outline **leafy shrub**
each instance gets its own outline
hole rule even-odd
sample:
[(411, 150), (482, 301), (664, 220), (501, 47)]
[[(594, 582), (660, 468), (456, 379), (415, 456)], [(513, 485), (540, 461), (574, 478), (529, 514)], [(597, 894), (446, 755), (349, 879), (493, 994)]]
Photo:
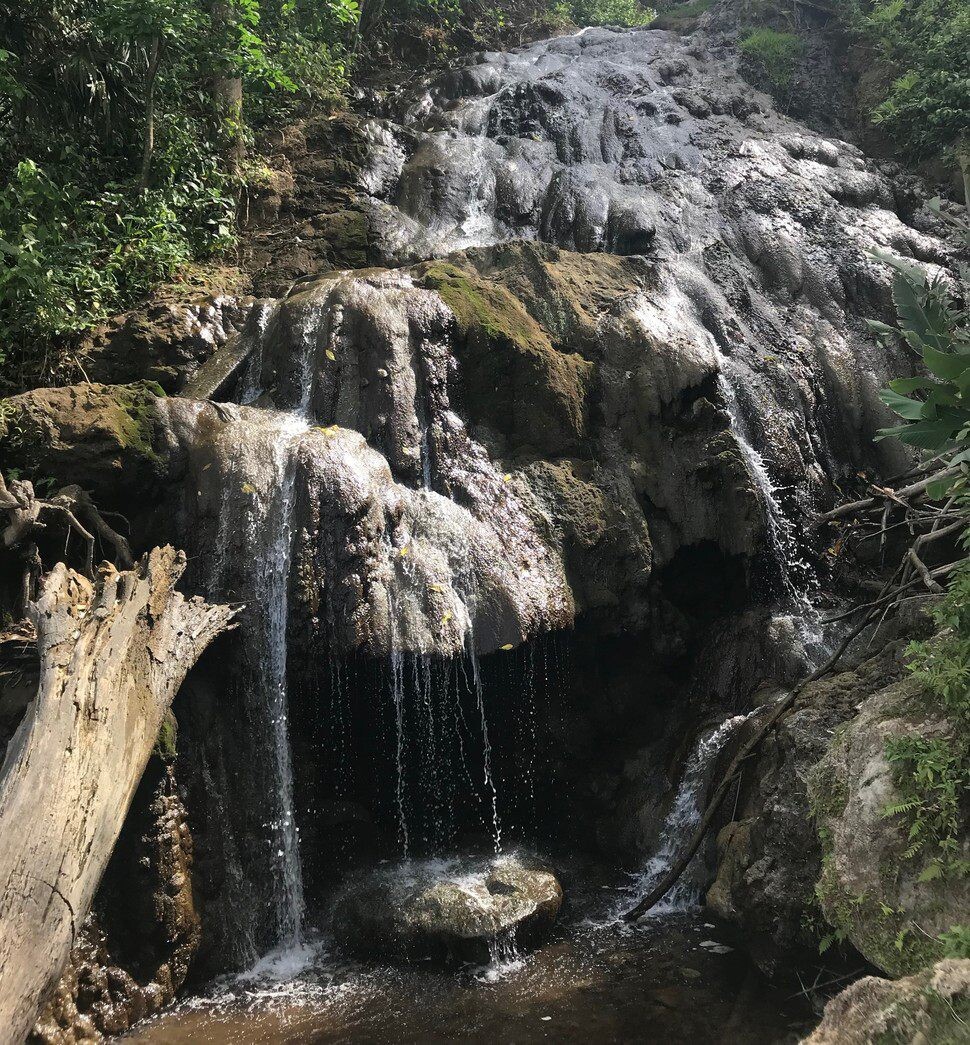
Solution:
[[(234, 241), (235, 200), (243, 170), (235, 147), (259, 120), (273, 120), (286, 108), (271, 100), (286, 94), (339, 91), (345, 79), (345, 53), (360, 11), (355, 0), (284, 0), (277, 4), (232, 0), (216, 5), (203, 0), (24, 0), (0, 9), (0, 307), (0, 388), (49, 380), (86, 330), (174, 276), (184, 263), (220, 254)], [(245, 88), (247, 128), (220, 103), (214, 82), (240, 80)]]
[(874, 111), (874, 119), (895, 134), (907, 152), (919, 156), (933, 156), (949, 148), (963, 135), (970, 134), (970, 8), (965, 0), (922, 0), (918, 3), (905, 3), (901, 0), (874, 0), (868, 12), (864, 11), (860, 22), (862, 29), (876, 45), (881, 56), (894, 73), (888, 84), (885, 99)]
[[(916, 732), (887, 740), (885, 750), (901, 800), (885, 810), (887, 816), (903, 816), (908, 826), (909, 847), (905, 855), (929, 857), (921, 877), (925, 879), (970, 873), (970, 864), (961, 855), (966, 797), (970, 790), (970, 558), (964, 557), (955, 569), (945, 596), (930, 610), (939, 631), (932, 639), (911, 643), (907, 650), (909, 670), (952, 723), (951, 736), (928, 737)], [(947, 511), (955, 514), (965, 548), (970, 545), (970, 466), (970, 313), (943, 276), (928, 279), (921, 268), (882, 252), (874, 256), (894, 267), (893, 298), (897, 311), (897, 326), (869, 321), (877, 336), (902, 336), (930, 375), (896, 379), (880, 396), (903, 420), (904, 424), (880, 431), (878, 438), (892, 437), (941, 457), (951, 473), (929, 485), (930, 498), (948, 497)]]
[(752, 31), (741, 41), (740, 46), (743, 61), (749, 72), (770, 88), (780, 90), (790, 86), (798, 61), (804, 50), (804, 43), (799, 37), (791, 33), (781, 32), (769, 27), (762, 27)]
[(886, 753), (902, 800), (887, 809), (886, 816), (903, 815), (909, 826), (907, 859), (921, 853), (932, 856), (923, 873), (923, 879), (970, 873), (970, 865), (960, 856), (963, 826), (963, 805), (970, 790), (970, 560), (964, 560), (945, 596), (931, 611), (940, 632), (928, 640), (911, 643), (907, 651), (909, 669), (931, 696), (937, 699), (954, 726), (952, 736), (931, 738), (915, 733), (887, 740)]
[(942, 276), (928, 279), (921, 268), (880, 252), (874, 256), (894, 267), (893, 296), (898, 315), (898, 327), (872, 321), (867, 323), (878, 336), (901, 336), (922, 362), (930, 376), (894, 379), (880, 397), (904, 420), (904, 424), (879, 431), (878, 438), (894, 437), (905, 443), (933, 452), (952, 452), (952, 464), (970, 460), (970, 315)]
[(565, 19), (579, 26), (612, 26), (635, 27), (649, 24), (656, 16), (656, 12), (651, 8), (645, 7), (637, 0), (567, 0), (556, 5), (555, 11)]
[(938, 938), (944, 949), (944, 957), (959, 959), (970, 959), (970, 927), (961, 925), (952, 926), (950, 930), (941, 934)]
[(70, 340), (173, 276), (185, 262), (221, 250), (232, 241), (234, 199), (213, 158), (185, 169), (165, 183), (134, 194), (120, 183), (110, 183), (97, 192), (88, 192), (80, 165), (52, 165), (49, 170), (26, 158), (16, 165), (0, 197), (0, 368), (14, 366), (20, 373), (41, 363), (36, 353), (45, 352), (52, 339)]

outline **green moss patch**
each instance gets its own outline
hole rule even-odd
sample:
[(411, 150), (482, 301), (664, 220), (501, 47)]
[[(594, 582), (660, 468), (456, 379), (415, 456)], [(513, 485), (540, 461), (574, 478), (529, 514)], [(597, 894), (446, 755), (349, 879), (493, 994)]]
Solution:
[(577, 447), (585, 435), (587, 407), (586, 400), (592, 364), (577, 353), (559, 350), (543, 327), (530, 315), (517, 297), (498, 282), (469, 272), (452, 263), (440, 262), (419, 267), (417, 274), (421, 285), (437, 292), (455, 316), (458, 329), (455, 348), (459, 363), (457, 391), (472, 422), (504, 435), (511, 443), (510, 452), (527, 447), (546, 454), (563, 454)]
[(136, 484), (155, 480), (163, 473), (166, 462), (159, 450), (159, 422), (155, 403), (165, 393), (156, 382), (140, 382), (129, 385), (85, 385), (39, 389), (0, 401), (0, 451), (6, 475), (21, 475), (40, 485), (76, 483), (93, 492), (115, 484), (121, 473)]

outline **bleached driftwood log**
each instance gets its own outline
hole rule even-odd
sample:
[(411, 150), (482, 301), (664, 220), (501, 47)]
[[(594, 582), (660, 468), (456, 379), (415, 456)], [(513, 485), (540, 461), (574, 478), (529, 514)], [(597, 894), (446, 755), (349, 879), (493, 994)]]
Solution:
[(37, 695), (10, 744), (0, 774), (0, 1044), (20, 1045), (30, 1029), (42, 1003), (60, 976), (81, 923), (86, 916), (159, 731), (164, 716), (186, 674), (215, 636), (232, 626), (233, 609), (178, 594), (174, 588), (185, 567), (185, 555), (168, 546), (154, 549), (130, 570), (121, 573), (105, 563), (95, 584), (61, 564), (52, 569), (32, 607), (41, 669)]

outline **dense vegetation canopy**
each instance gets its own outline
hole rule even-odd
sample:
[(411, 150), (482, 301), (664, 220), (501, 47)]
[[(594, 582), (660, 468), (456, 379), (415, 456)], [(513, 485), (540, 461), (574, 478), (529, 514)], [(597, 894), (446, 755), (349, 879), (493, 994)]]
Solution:
[(408, 47), (434, 59), (459, 46), (501, 42), (506, 31), (535, 32), (565, 23), (643, 25), (653, 14), (637, 0), (564, 0), (510, 4), (444, 0), (254, 0), (27, 0), (0, 11), (0, 385), (11, 387), (58, 379), (57, 366), (91, 327), (175, 276), (186, 264), (224, 255), (233, 246), (239, 188), (260, 169), (250, 146), (262, 127), (299, 108), (339, 104), (353, 67), (368, 51), (390, 54)]

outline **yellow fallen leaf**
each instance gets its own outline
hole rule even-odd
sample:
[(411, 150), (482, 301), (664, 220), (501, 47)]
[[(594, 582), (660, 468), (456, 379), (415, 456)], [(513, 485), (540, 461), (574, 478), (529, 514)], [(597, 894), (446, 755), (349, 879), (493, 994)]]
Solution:
[(447, 623), (451, 619), (452, 615), (450, 612), (446, 612), (442, 617), (442, 623)]
[(507, 643), (500, 648), (504, 651), (508, 651), (513, 649), (514, 645), (511, 643)]
[(332, 350), (327, 349), (325, 354), (328, 360), (332, 361), (336, 361), (336, 357)]
[(254, 494), (258, 491), (249, 483), (247, 482), (242, 484), (241, 489), (243, 493), (250, 494)]
[(409, 552), (409, 546), (403, 546), (399, 551), (399, 555), (402, 557), (406, 556)]
[(503, 479), (506, 483), (510, 481), (512, 477), (510, 473), (506, 473), (505, 475), (504, 473)]
[(432, 582), (429, 586), (431, 590), (438, 592), (442, 591), (442, 586)]

